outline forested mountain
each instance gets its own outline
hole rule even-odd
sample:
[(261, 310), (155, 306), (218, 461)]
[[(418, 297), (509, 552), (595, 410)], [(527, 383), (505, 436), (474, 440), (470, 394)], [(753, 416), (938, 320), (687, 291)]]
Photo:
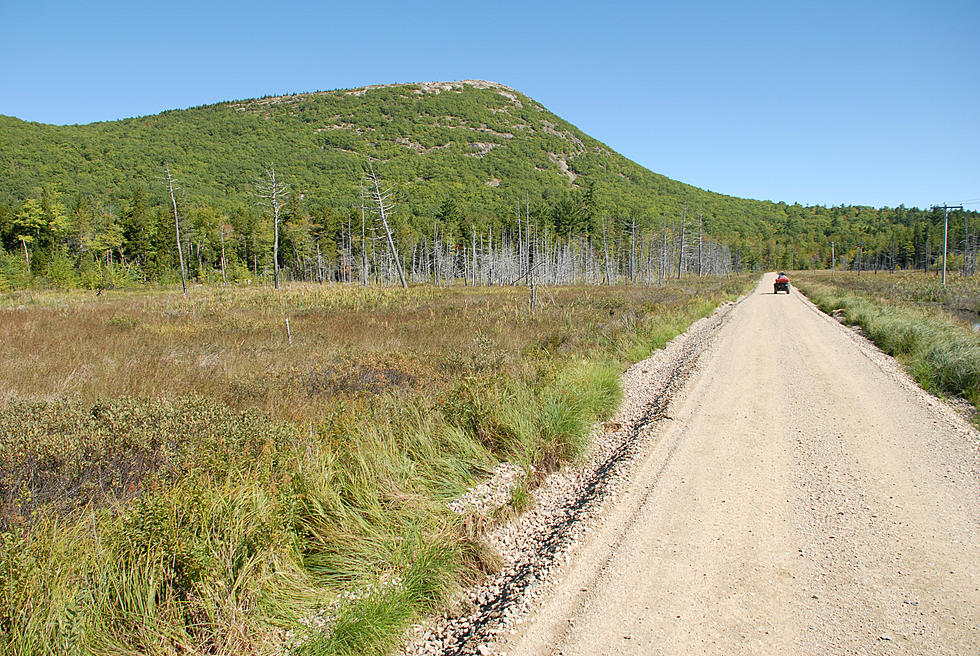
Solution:
[[(712, 193), (658, 175), (617, 154), (519, 92), (493, 82), (467, 81), (380, 86), (244, 100), (90, 125), (52, 126), (0, 116), (0, 234), (6, 254), (3, 275), (8, 286), (36, 277), (55, 279), (97, 269), (100, 277), (116, 267), (139, 279), (171, 280), (178, 268), (172, 203), (163, 174), (167, 162), (177, 185), (175, 198), (184, 226), (181, 240), (192, 277), (213, 278), (220, 267), (240, 276), (268, 269), (275, 243), (271, 208), (258, 197), (256, 184), (273, 168), (290, 193), (282, 207), (279, 261), (292, 277), (349, 278), (369, 252), (375, 272), (385, 265), (378, 223), (371, 212), (361, 235), (361, 189), (370, 166), (393, 191), (391, 225), (397, 250), (405, 260), (457, 258), (461, 252), (490, 253), (527, 240), (528, 229), (558, 257), (558, 246), (601, 259), (618, 274), (635, 278), (638, 267), (684, 255), (694, 241), (722, 246), (735, 267), (804, 267), (828, 265), (833, 241), (838, 264), (873, 266), (928, 266), (942, 237), (936, 212), (858, 207), (808, 207), (742, 199)], [(954, 221), (954, 243), (975, 260), (975, 234), (967, 225), (970, 216)], [(454, 265), (447, 270), (450, 278), (466, 273)]]

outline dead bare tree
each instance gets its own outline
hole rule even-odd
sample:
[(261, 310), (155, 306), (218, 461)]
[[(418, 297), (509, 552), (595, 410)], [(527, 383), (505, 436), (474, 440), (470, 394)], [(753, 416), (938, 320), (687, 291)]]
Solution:
[(477, 286), (477, 268), (478, 264), (477, 260), (476, 239), (476, 234), (475, 223), (472, 226), (471, 248), (472, 256), (472, 286)]
[(390, 227), (387, 219), (394, 207), (391, 199), (394, 191), (390, 188), (382, 190), (380, 181), (373, 168), (373, 164), (369, 164), (368, 180), (375, 189), (370, 194), (375, 205), (376, 210), (386, 234), (388, 246), (400, 281), (404, 289), (408, 287), (394, 242)]
[(360, 248), (361, 261), (360, 264), (360, 281), (362, 286), (367, 286), (368, 282), (368, 264), (367, 260), (365, 210), (366, 210), (365, 201), (365, 192), (363, 182), (360, 187), (360, 209), (361, 225)]
[(636, 250), (637, 246), (636, 241), (636, 228), (637, 228), (635, 212), (631, 212), (629, 228), (630, 226), (630, 245), (628, 265), (629, 282), (635, 284), (637, 260)]
[(225, 237), (227, 225), (223, 218), (220, 225), (220, 228), (221, 262), (222, 284), (227, 285), (225, 248)]
[(699, 217), (698, 232), (698, 276), (702, 278), (703, 272), (703, 261), (702, 257), (703, 247), (703, 218), (701, 213), (699, 211), (698, 219)]
[(260, 198), (269, 203), (273, 214), (274, 232), (273, 257), (274, 265), (274, 288), (279, 289), (279, 260), (278, 256), (279, 244), (279, 225), (281, 208), (289, 198), (288, 184), (276, 178), (274, 164), (266, 171), (267, 179), (255, 181), (256, 195)]
[(175, 197), (175, 192), (180, 187), (175, 187), (173, 177), (169, 167), (169, 162), (165, 162), (164, 165), (166, 179), (170, 196), (172, 202), (177, 248), (181, 274), (183, 295), (187, 295), (187, 280), (186, 269), (183, 257), (177, 203)]
[(529, 209), (529, 195), (526, 191), (525, 208), (525, 229), (524, 234), (525, 238), (524, 253), (525, 258), (524, 267), (529, 277), (533, 254), (531, 250), (531, 227)]
[(324, 278), (323, 269), (323, 265), (320, 244), (319, 238), (316, 242), (316, 279), (318, 283), (323, 283)]
[(602, 221), (602, 248), (603, 260), (602, 283), (605, 285), (613, 284), (609, 272), (609, 243), (606, 237), (606, 218), (603, 214)]
[(684, 256), (684, 250), (686, 234), (686, 213), (687, 205), (685, 204), (683, 209), (682, 218), (682, 226), (680, 238), (678, 263), (677, 272), (677, 278), (680, 279), (682, 272), (682, 268)]

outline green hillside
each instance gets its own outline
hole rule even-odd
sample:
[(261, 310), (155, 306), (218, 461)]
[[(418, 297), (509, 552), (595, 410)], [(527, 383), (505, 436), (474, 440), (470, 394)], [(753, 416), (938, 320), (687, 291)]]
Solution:
[[(178, 200), (190, 220), (201, 268), (214, 267), (216, 226), (230, 224), (231, 254), (245, 263), (267, 258), (268, 220), (256, 201), (254, 183), (271, 163), (292, 190), (283, 239), (283, 260), (319, 245), (321, 253), (333, 254), (344, 247), (343, 227), (359, 202), (359, 189), (369, 160), (396, 193), (396, 225), (402, 250), (436, 232), (458, 240), (474, 230), (507, 229), (519, 208), (529, 208), (537, 223), (562, 236), (609, 234), (621, 238), (632, 220), (641, 234), (659, 233), (665, 212), (673, 240), (686, 205), (689, 217), (702, 215), (711, 238), (730, 244), (741, 266), (822, 266), (829, 262), (831, 240), (842, 257), (875, 254), (892, 266), (928, 265), (934, 251), (936, 216), (912, 210), (806, 207), (741, 199), (712, 193), (654, 173), (621, 156), (514, 89), (487, 81), (381, 86), (263, 98), (164, 112), (159, 115), (75, 126), (51, 126), (0, 116), (0, 236), (8, 252), (33, 249), (38, 255), (31, 269), (44, 266), (46, 253), (58, 251), (142, 265), (153, 276), (173, 265), (166, 230), (168, 199), (161, 179), (163, 162), (169, 162), (180, 188)], [(44, 211), (33, 216), (25, 204), (33, 198)]]

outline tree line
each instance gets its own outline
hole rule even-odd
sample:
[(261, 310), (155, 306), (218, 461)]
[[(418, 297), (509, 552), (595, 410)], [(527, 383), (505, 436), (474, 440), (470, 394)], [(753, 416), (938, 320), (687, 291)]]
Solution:
[[(359, 190), (346, 207), (317, 206), (290, 188), (288, 174), (270, 165), (261, 179), (252, 181), (251, 201), (222, 208), (190, 200), (182, 191), (179, 165), (165, 162), (157, 180), (133, 186), (124, 205), (79, 194), (68, 200), (49, 184), (17, 205), (0, 205), (0, 285), (7, 288), (41, 285), (96, 288), (137, 284), (250, 283), (280, 285), (280, 279), (386, 285), (416, 283), (481, 285), (612, 283), (660, 284), (682, 275), (718, 275), (746, 269), (936, 269), (942, 254), (942, 211), (899, 208), (832, 207), (771, 204), (777, 211), (764, 218), (770, 236), (764, 239), (692, 204), (656, 213), (646, 210), (611, 212), (597, 200), (597, 185), (592, 184), (558, 195), (525, 199), (502, 217), (471, 213), (455, 195), (446, 195), (428, 214), (410, 210), (404, 193), (386, 184), (370, 162), (361, 173)], [(975, 275), (980, 235), (976, 212), (953, 213), (948, 237), (950, 270)]]
[(454, 197), (446, 197), (425, 220), (404, 211), (399, 194), (369, 166), (364, 171), (360, 193), (345, 210), (310, 207), (291, 190), (283, 175), (271, 165), (263, 178), (253, 182), (255, 203), (228, 211), (183, 200), (178, 169), (164, 162), (156, 191), (145, 185), (136, 186), (128, 203), (120, 207), (80, 195), (68, 203), (49, 185), (16, 207), (0, 207), (0, 236), (4, 248), (0, 262), (0, 275), (6, 288), (39, 285), (90, 288), (134, 284), (242, 283), (267, 283), (278, 287), (280, 279), (389, 285), (414, 283), (490, 285), (547, 283), (564, 284), (660, 283), (678, 275), (724, 274), (733, 271), (731, 248), (712, 235), (704, 219), (685, 209), (682, 217), (661, 216), (662, 231), (632, 212), (628, 217), (599, 214), (592, 186), (549, 202), (527, 198), (511, 215), (489, 218), (468, 216)]

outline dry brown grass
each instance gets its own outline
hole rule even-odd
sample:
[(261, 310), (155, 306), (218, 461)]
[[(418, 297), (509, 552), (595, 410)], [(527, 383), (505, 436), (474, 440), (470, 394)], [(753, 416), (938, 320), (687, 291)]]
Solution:
[[(151, 398), (198, 394), (240, 409), (258, 407), (278, 418), (297, 421), (316, 419), (340, 398), (354, 398), (386, 391), (405, 393), (436, 390), (478, 361), (498, 355), (502, 367), (517, 368), (528, 350), (588, 348), (598, 336), (609, 336), (639, 311), (668, 311), (689, 299), (693, 289), (625, 287), (556, 288), (544, 294), (534, 315), (528, 312), (525, 288), (418, 288), (403, 292), (397, 290), (296, 284), (277, 294), (267, 289), (196, 288), (186, 299), (176, 293), (106, 292), (98, 298), (87, 292), (10, 297), (0, 312), (0, 398), (42, 400), (75, 399), (87, 402), (124, 396)], [(288, 317), (293, 338), (290, 346), (285, 326)]]

